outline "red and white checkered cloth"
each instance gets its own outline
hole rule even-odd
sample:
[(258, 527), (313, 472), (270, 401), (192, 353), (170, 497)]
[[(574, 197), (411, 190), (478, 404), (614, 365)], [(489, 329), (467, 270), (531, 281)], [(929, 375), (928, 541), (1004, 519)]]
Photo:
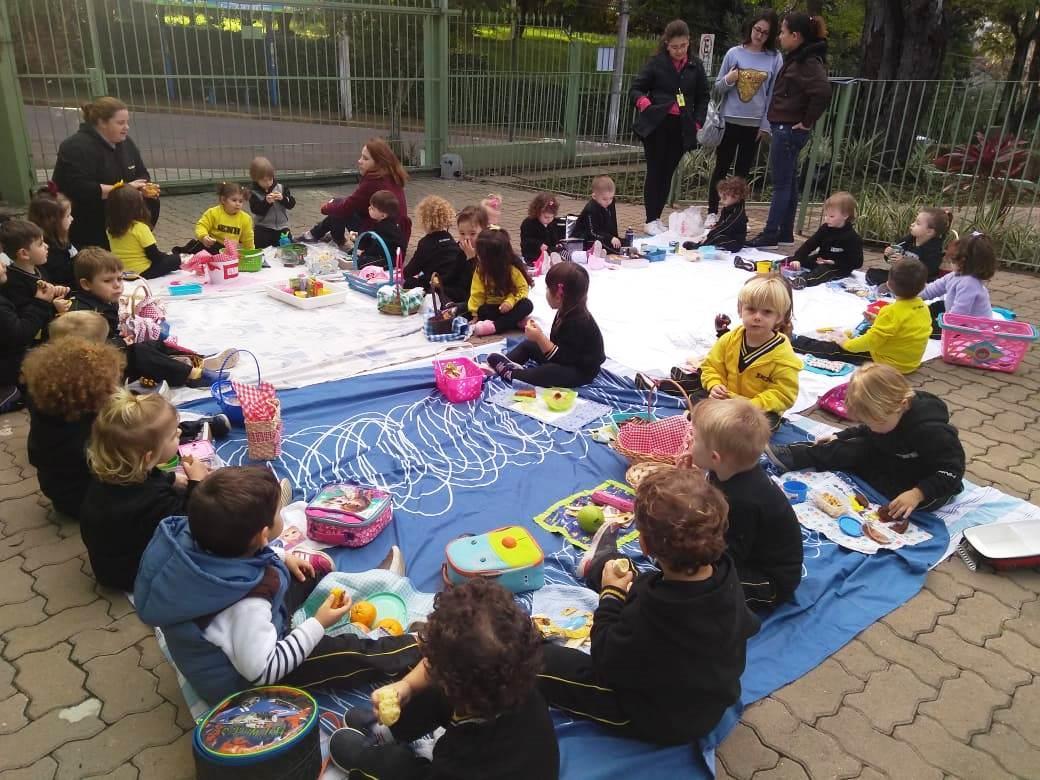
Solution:
[(651, 455), (664, 458), (677, 458), (685, 452), (690, 436), (692, 425), (685, 414), (680, 414), (651, 422), (628, 422), (621, 425), (617, 438), (618, 445), (628, 451), (646, 455)]
[(276, 389), (272, 384), (262, 381), (255, 385), (232, 381), (232, 386), (242, 408), (245, 421), (257, 422), (273, 420), (278, 413), (279, 407), (276, 397)]

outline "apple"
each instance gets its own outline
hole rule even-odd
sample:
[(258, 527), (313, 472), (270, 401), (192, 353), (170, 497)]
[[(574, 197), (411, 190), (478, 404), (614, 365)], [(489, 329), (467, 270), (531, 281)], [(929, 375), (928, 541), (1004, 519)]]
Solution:
[(597, 505), (589, 504), (578, 510), (577, 517), (579, 527), (586, 533), (593, 534), (601, 527), (605, 520), (603, 509)]

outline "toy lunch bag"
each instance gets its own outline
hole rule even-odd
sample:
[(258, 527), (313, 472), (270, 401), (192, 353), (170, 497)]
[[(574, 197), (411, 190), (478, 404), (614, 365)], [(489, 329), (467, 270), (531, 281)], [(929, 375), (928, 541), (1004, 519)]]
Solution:
[(197, 777), (201, 780), (226, 780), (238, 778), (253, 780), (314, 780), (322, 770), (318, 705), (314, 698), (303, 690), (285, 686), (265, 686), (237, 693), (225, 699), (199, 721), (192, 736)]
[(328, 544), (351, 547), (360, 547), (372, 541), (389, 523), (392, 518), (392, 497), (384, 490), (345, 483), (335, 483), (324, 487), (308, 505), (305, 511), (307, 522), (307, 536), (312, 540)]
[(445, 548), (446, 562), (442, 568), (442, 575), (446, 584), (460, 584), (471, 578), (482, 577), (493, 579), (506, 589), (516, 593), (536, 590), (544, 586), (544, 554), (536, 540), (521, 526), (507, 526), (483, 534), (460, 537), (449, 543)]

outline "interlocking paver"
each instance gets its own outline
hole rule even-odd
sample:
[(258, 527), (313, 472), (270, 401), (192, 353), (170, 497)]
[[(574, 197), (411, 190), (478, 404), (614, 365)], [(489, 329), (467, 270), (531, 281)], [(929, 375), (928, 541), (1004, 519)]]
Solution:
[(87, 777), (82, 780), (137, 780), (139, 773), (136, 767), (131, 764), (123, 764), (117, 770)]
[(178, 709), (176, 721), (181, 728), (188, 729), (193, 728), (194, 720), (181, 693), (174, 668), (169, 662), (165, 661), (150, 671), (158, 679), (157, 692)]
[[(14, 659), (25, 653), (43, 649), (52, 646), (86, 630), (98, 630), (91, 628), (109, 623), (104, 601), (100, 600), (86, 606), (67, 609), (49, 618), (43, 623), (13, 629), (4, 636), (7, 643), (4, 653), (7, 658)], [(40, 600), (41, 614), (43, 599)]]
[(776, 698), (782, 701), (794, 716), (808, 723), (814, 723), (817, 718), (835, 713), (839, 708), (846, 694), (863, 690), (865, 683), (849, 674), (842, 666), (832, 659), (828, 659), (800, 679), (771, 694)]
[(43, 526), (4, 537), (0, 541), (0, 561), (19, 555), (32, 548), (40, 545), (56, 543), (60, 540), (58, 533), (58, 527), (51, 522)]
[(18, 693), (0, 701), (0, 734), (9, 734), (17, 731), (25, 725), (28, 721), (25, 715), (25, 711), (28, 700), (24, 694)]
[[(27, 601), (0, 607), (0, 635), (9, 641), (9, 633), (18, 627), (31, 626), (44, 620), (47, 616), (42, 609), (46, 601), (41, 597), (37, 596)], [(4, 656), (10, 658), (5, 647)]]
[(189, 731), (170, 744), (146, 749), (133, 758), (133, 762), (140, 771), (139, 780), (189, 780), (195, 777), (195, 770), (192, 755), (192, 733)]
[(0, 699), (4, 699), (16, 693), (16, 689), (13, 684), (13, 681), (16, 671), (15, 667), (9, 662), (0, 657)]
[(941, 779), (944, 773), (929, 764), (908, 745), (877, 730), (864, 715), (850, 707), (843, 707), (836, 715), (820, 719), (817, 724), (818, 728), (833, 735), (845, 751), (862, 761), (876, 767), (891, 777), (903, 777), (925, 780), (929, 778)]
[(44, 757), (29, 766), (19, 769), (8, 770), (0, 773), (2, 780), (52, 780), (57, 770), (57, 764), (51, 757)]
[(1006, 628), (1016, 631), (1035, 646), (1040, 647), (1040, 600), (1023, 604), (1018, 617), (1007, 622)]
[(82, 573), (81, 562), (77, 557), (63, 563), (39, 567), (33, 574), (35, 581), (35, 590), (47, 599), (45, 609), (48, 614), (55, 614), (71, 607), (86, 606), (99, 598), (93, 589), (93, 580)]
[[(98, 596), (108, 602), (108, 612), (111, 617), (116, 620), (132, 613), (134, 609), (125, 593), (116, 589), (108, 588), (98, 585), (94, 585), (94, 590)], [(91, 575), (85, 575), (89, 577), (93, 583)]]
[(157, 681), (154, 675), (139, 666), (139, 653), (134, 646), (116, 654), (99, 656), (83, 665), (87, 673), (86, 688), (105, 703), (100, 717), (109, 724), (129, 714), (150, 710), (163, 700), (156, 691)]
[(167, 744), (177, 738), (182, 732), (174, 722), (175, 712), (173, 707), (166, 702), (150, 711), (131, 715), (118, 721), (91, 738), (75, 742), (67, 741), (53, 753), (59, 764), (57, 780), (76, 780), (85, 776), (107, 773), (114, 770), (147, 748)]
[(3, 495), (6, 488), (0, 487), (0, 523), (2, 527), (4, 536), (10, 536), (22, 531), (44, 526), (50, 523), (47, 510), (40, 506), (34, 495), (36, 489), (36, 483), (31, 479), (18, 484), (25, 486), (25, 490), (18, 496)]
[(995, 709), (1007, 706), (1011, 699), (1008, 695), (992, 687), (980, 676), (969, 670), (965, 669), (958, 678), (944, 682), (936, 700), (922, 703), (919, 711), (942, 723), (944, 728), (955, 737), (965, 742), (969, 741), (972, 735), (982, 732), (989, 726)]
[(954, 611), (954, 606), (940, 599), (928, 590), (922, 590), (910, 600), (883, 618), (883, 622), (897, 634), (912, 641), (920, 633), (931, 630), (935, 625), (939, 617)]
[(753, 729), (742, 723), (738, 723), (719, 749), (717, 755), (732, 777), (747, 780), (760, 770), (771, 768), (776, 765), (779, 755), (774, 751), (764, 746)]
[(988, 732), (976, 735), (972, 742), (972, 746), (988, 752), (1006, 769), (1017, 777), (1033, 780), (1040, 777), (1040, 749), (1030, 744), (1017, 731), (997, 722)]
[(139, 665), (143, 668), (151, 670), (166, 659), (165, 655), (163, 654), (153, 636), (145, 639), (134, 646), (140, 651)]
[(918, 636), (918, 642), (931, 648), (944, 660), (963, 669), (970, 669), (982, 677), (990, 685), (1008, 694), (1012, 693), (1017, 687), (1030, 681), (1031, 677), (1029, 672), (1008, 662), (1004, 657), (994, 650), (979, 647), (963, 640), (949, 628), (944, 626), (937, 626), (935, 631)]
[(743, 720), (753, 728), (763, 743), (785, 756), (790, 756), (807, 769), (811, 777), (830, 778), (856, 777), (860, 769), (859, 762), (844, 752), (831, 736), (797, 719), (776, 699), (766, 698), (745, 711)]
[(923, 683), (906, 668), (899, 666), (891, 666), (871, 676), (862, 692), (851, 694), (845, 698), (845, 703), (864, 714), (877, 729), (889, 734), (897, 724), (911, 723), (921, 703), (936, 698), (937, 690)]
[(912, 724), (897, 727), (893, 736), (898, 740), (907, 742), (931, 764), (939, 767), (949, 774), (959, 778), (978, 778), (988, 780), (995, 780), (1009, 776), (988, 753), (968, 746), (954, 739), (938, 722), (927, 716), (921, 714)]
[(981, 566), (979, 571), (973, 572), (956, 556), (942, 566), (944, 573), (948, 574), (964, 586), (989, 594), (1005, 605), (1017, 609), (1027, 602), (1036, 599), (1036, 592), (1022, 585), (1031, 581), (1023, 577), (1020, 581), (1009, 575), (982, 570)]
[[(105, 625), (102, 629), (95, 628), (78, 633), (70, 638), (74, 648), (71, 658), (75, 661), (84, 662), (99, 655), (116, 653), (136, 643), (145, 637), (153, 634), (152, 629), (142, 623), (135, 612)], [(103, 600), (97, 603), (107, 605)]]
[(1035, 746), (1040, 748), (1040, 677), (1035, 677), (1032, 683), (1017, 689), (1012, 699), (1011, 706), (1005, 709), (997, 710), (994, 714), (994, 720), (1012, 727), (1021, 735)]
[(71, 722), (61, 717), (63, 710), (52, 710), (41, 718), (33, 720), (23, 728), (11, 734), (0, 736), (0, 774), (5, 770), (27, 767), (50, 753), (60, 746), (73, 740), (87, 739), (102, 730), (104, 724), (100, 719), (91, 715)]
[(0, 563), (0, 582), (4, 583), (4, 587), (0, 589), (0, 605), (16, 604), (33, 598), (34, 594), (32, 589), (33, 577), (21, 569), (21, 558), (11, 558)]
[(1030, 643), (1018, 633), (1006, 627), (1001, 635), (987, 640), (985, 647), (999, 653), (1012, 664), (1029, 672), (1034, 672), (1040, 668), (1040, 648)]
[(945, 570), (948, 564), (944, 564), (929, 573), (924, 586), (938, 598), (950, 604), (955, 604), (960, 599), (971, 595), (974, 591), (972, 587), (958, 580)]
[(77, 704), (88, 697), (83, 685), (86, 676), (82, 669), (70, 662), (68, 656), (72, 648), (66, 643), (61, 643), (44, 651), (25, 654), (14, 662), (18, 671), (14, 681), (16, 686), (30, 696), (28, 712), (31, 717), (36, 718), (52, 709)]
[(938, 623), (949, 627), (965, 640), (981, 646), (987, 639), (999, 635), (1003, 623), (1017, 614), (1016, 610), (1001, 603), (987, 593), (977, 592), (972, 597), (959, 600), (954, 613), (940, 617)]
[(944, 662), (932, 651), (928, 648), (897, 636), (888, 626), (882, 623), (875, 623), (861, 633), (859, 639), (878, 655), (913, 672), (921, 681), (937, 689), (943, 680), (957, 676), (957, 668)]
[(796, 761), (786, 757), (780, 759), (776, 766), (770, 769), (764, 770), (759, 772), (754, 775), (755, 780), (809, 780), (810, 776), (806, 771), (804, 767)]
[(831, 658), (838, 663), (848, 672), (861, 680), (867, 680), (872, 673), (887, 668), (889, 661), (876, 654), (862, 641), (855, 639), (847, 644)]
[(55, 564), (75, 559), (87, 552), (77, 531), (75, 535), (65, 538), (54, 544), (35, 547), (25, 553), (25, 562), (24, 569), (32, 571), (42, 566)]

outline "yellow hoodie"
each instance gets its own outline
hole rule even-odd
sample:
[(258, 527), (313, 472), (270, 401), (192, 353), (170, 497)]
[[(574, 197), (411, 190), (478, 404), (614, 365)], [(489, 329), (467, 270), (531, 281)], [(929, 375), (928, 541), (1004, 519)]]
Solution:
[(237, 242), (240, 249), (254, 249), (254, 239), (253, 220), (250, 214), (242, 210), (233, 215), (227, 213), (222, 206), (218, 204), (204, 212), (197, 223), (195, 231), (196, 238), (201, 239), (207, 235), (221, 242), (231, 239)]
[(511, 266), (510, 272), (514, 290), (512, 294), (505, 296), (494, 290), (486, 290), (478, 268), (473, 274), (469, 299), (467, 307), (471, 315), (475, 315), (481, 305), (499, 305), (506, 301), (514, 305), (519, 301), (528, 297), (529, 287), (523, 274), (516, 266)]
[(749, 363), (741, 372), (740, 363), (745, 327), (739, 326), (717, 340), (701, 367), (701, 385), (707, 392), (717, 385), (724, 385), (732, 394), (744, 397), (762, 411), (782, 414), (792, 406), (798, 396), (798, 374), (803, 364), (795, 354), (789, 340), (781, 333), (761, 347), (749, 351), (745, 358)]
[(919, 367), (932, 331), (931, 312), (920, 297), (910, 299), (899, 299), (880, 309), (873, 324), (863, 335), (845, 342), (843, 348), (850, 352), (869, 352), (873, 362), (890, 365), (906, 375)]

